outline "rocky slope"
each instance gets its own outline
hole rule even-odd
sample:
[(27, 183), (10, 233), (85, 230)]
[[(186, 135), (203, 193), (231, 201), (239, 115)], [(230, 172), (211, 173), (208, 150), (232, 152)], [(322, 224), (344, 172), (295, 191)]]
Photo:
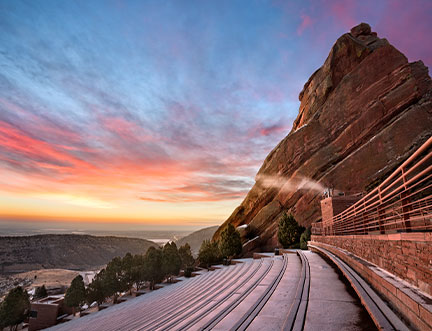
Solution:
[(88, 270), (102, 266), (109, 262), (114, 257), (119, 256), (123, 256), (128, 252), (134, 254), (145, 253), (150, 246), (158, 246), (150, 241), (142, 239), (114, 237), (101, 237), (86, 235), (50, 235), (20, 236), (22, 237), (0, 237), (0, 273), (6, 273), (23, 272), (32, 270), (57, 268), (79, 270)]
[(427, 69), (421, 61), (409, 63), (406, 57), (386, 40), (378, 38), (368, 25), (363, 23), (340, 37), (333, 46), (324, 64), (308, 80), (299, 96), (301, 103), (298, 115), (289, 134), (279, 143), (267, 157), (257, 175), (255, 184), (241, 204), (215, 233), (214, 239), (218, 239), (221, 231), (227, 223), (237, 226), (247, 223), (261, 237), (257, 245), (263, 249), (274, 247), (277, 243), (276, 236), (278, 219), (283, 211), (290, 211), (302, 225), (307, 226), (320, 218), (319, 202), (324, 188), (331, 188), (350, 193), (367, 192), (389, 174), (432, 134), (432, 83)]

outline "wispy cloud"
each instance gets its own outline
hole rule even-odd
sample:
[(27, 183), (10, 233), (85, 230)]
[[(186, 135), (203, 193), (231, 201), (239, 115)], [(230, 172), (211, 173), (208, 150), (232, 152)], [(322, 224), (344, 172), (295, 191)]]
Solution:
[(297, 33), (298, 35), (302, 35), (305, 30), (310, 27), (313, 23), (313, 21), (311, 17), (307, 15), (303, 14), (299, 17), (301, 17), (301, 22), (298, 28), (297, 29)]
[(224, 200), (237, 200), (244, 197), (253, 184), (251, 180), (228, 179), (224, 178), (216, 178), (210, 178), (192, 179), (190, 182), (182, 186), (173, 187), (167, 190), (163, 190), (140, 196), (140, 199), (145, 201), (162, 202), (208, 202)]
[(149, 214), (148, 206), (159, 205), (219, 203), (226, 216), (247, 192), (259, 167), (268, 153), (289, 131), (298, 110), (298, 94), (307, 78), (321, 65), (335, 39), (355, 24), (365, 20), (383, 37), (387, 37), (413, 60), (421, 59), (432, 66), (432, 52), (428, 37), (431, 27), (432, 6), (428, 1), (414, 0), (408, 5), (402, 1), (363, 2), (322, 0), (298, 2), (287, 1), (251, 2), (246, 6), (241, 2), (187, 2), (167, 1), (164, 6), (150, 2), (130, 2), (80, 1), (68, 2), (44, 1), (36, 6), (32, 2), (12, 1), (0, 3), (0, 193), (21, 196), (26, 206), (28, 196), (52, 197), (53, 203), (80, 204), (85, 209), (112, 206), (121, 214), (136, 208), (137, 213)]

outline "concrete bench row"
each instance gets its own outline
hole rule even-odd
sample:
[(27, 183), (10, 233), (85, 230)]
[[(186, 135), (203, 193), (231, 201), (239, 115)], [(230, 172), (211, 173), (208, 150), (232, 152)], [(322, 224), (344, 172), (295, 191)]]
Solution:
[(203, 272), (199, 276), (181, 281), (107, 309), (52, 328), (58, 330), (185, 330), (229, 329), (233, 328), (242, 330), (254, 325), (259, 325), (269, 319), (277, 318), (272, 323), (282, 325), (291, 308), (301, 273), (301, 260), (294, 254), (284, 254), (284, 255), (254, 260), (250, 259), (243, 259), (241, 263), (229, 266), (222, 266), (215, 271)]

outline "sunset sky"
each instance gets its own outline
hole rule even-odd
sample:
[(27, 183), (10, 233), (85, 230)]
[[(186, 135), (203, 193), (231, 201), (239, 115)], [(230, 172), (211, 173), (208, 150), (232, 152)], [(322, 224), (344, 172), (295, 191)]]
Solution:
[(42, 220), (129, 223), (202, 227), (222, 223), (242, 200), (254, 182), (254, 177), (265, 157), (289, 131), (298, 111), (298, 95), (307, 79), (324, 61), (335, 40), (353, 26), (363, 21), (369, 23), (375, 31), (407, 55), (410, 61), (422, 60), (428, 67), (432, 66), (432, 1), (219, 1), (32, 1), (0, 0), (0, 219), (17, 221)]

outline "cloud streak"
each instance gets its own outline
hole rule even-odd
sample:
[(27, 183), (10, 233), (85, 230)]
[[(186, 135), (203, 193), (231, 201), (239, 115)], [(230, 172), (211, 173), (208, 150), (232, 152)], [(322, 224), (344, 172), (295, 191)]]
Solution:
[[(124, 2), (120, 8), (111, 2), (69, 2), (45, 1), (36, 7), (30, 2), (13, 1), (0, 3), (0, 193), (18, 199), (23, 206), (37, 206), (40, 199), (59, 206), (51, 212), (62, 216), (64, 204), (78, 201), (89, 216), (96, 217), (92, 210), (102, 206), (115, 206), (109, 211), (130, 216), (131, 209), (138, 215), (165, 215), (173, 205), (181, 206), (170, 214), (188, 218), (218, 213), (210, 210), (209, 203), (226, 217), (253, 184), (252, 180), (267, 154), (289, 131), (298, 110), (298, 94), (305, 81), (322, 63), (336, 38), (360, 21), (368, 21), (381, 37), (387, 37), (413, 60), (423, 59), (427, 65), (432, 65), (432, 52), (429, 40), (431, 5), (428, 1), (416, 0), (407, 5), (403, 1), (364, 2), (323, 0), (299, 2), (275, 1), (270, 3), (252, 2), (245, 6), (240, 2), (186, 2), (168, 1), (162, 6), (151, 3)], [(4, 206), (0, 214), (13, 214), (16, 210)]]

